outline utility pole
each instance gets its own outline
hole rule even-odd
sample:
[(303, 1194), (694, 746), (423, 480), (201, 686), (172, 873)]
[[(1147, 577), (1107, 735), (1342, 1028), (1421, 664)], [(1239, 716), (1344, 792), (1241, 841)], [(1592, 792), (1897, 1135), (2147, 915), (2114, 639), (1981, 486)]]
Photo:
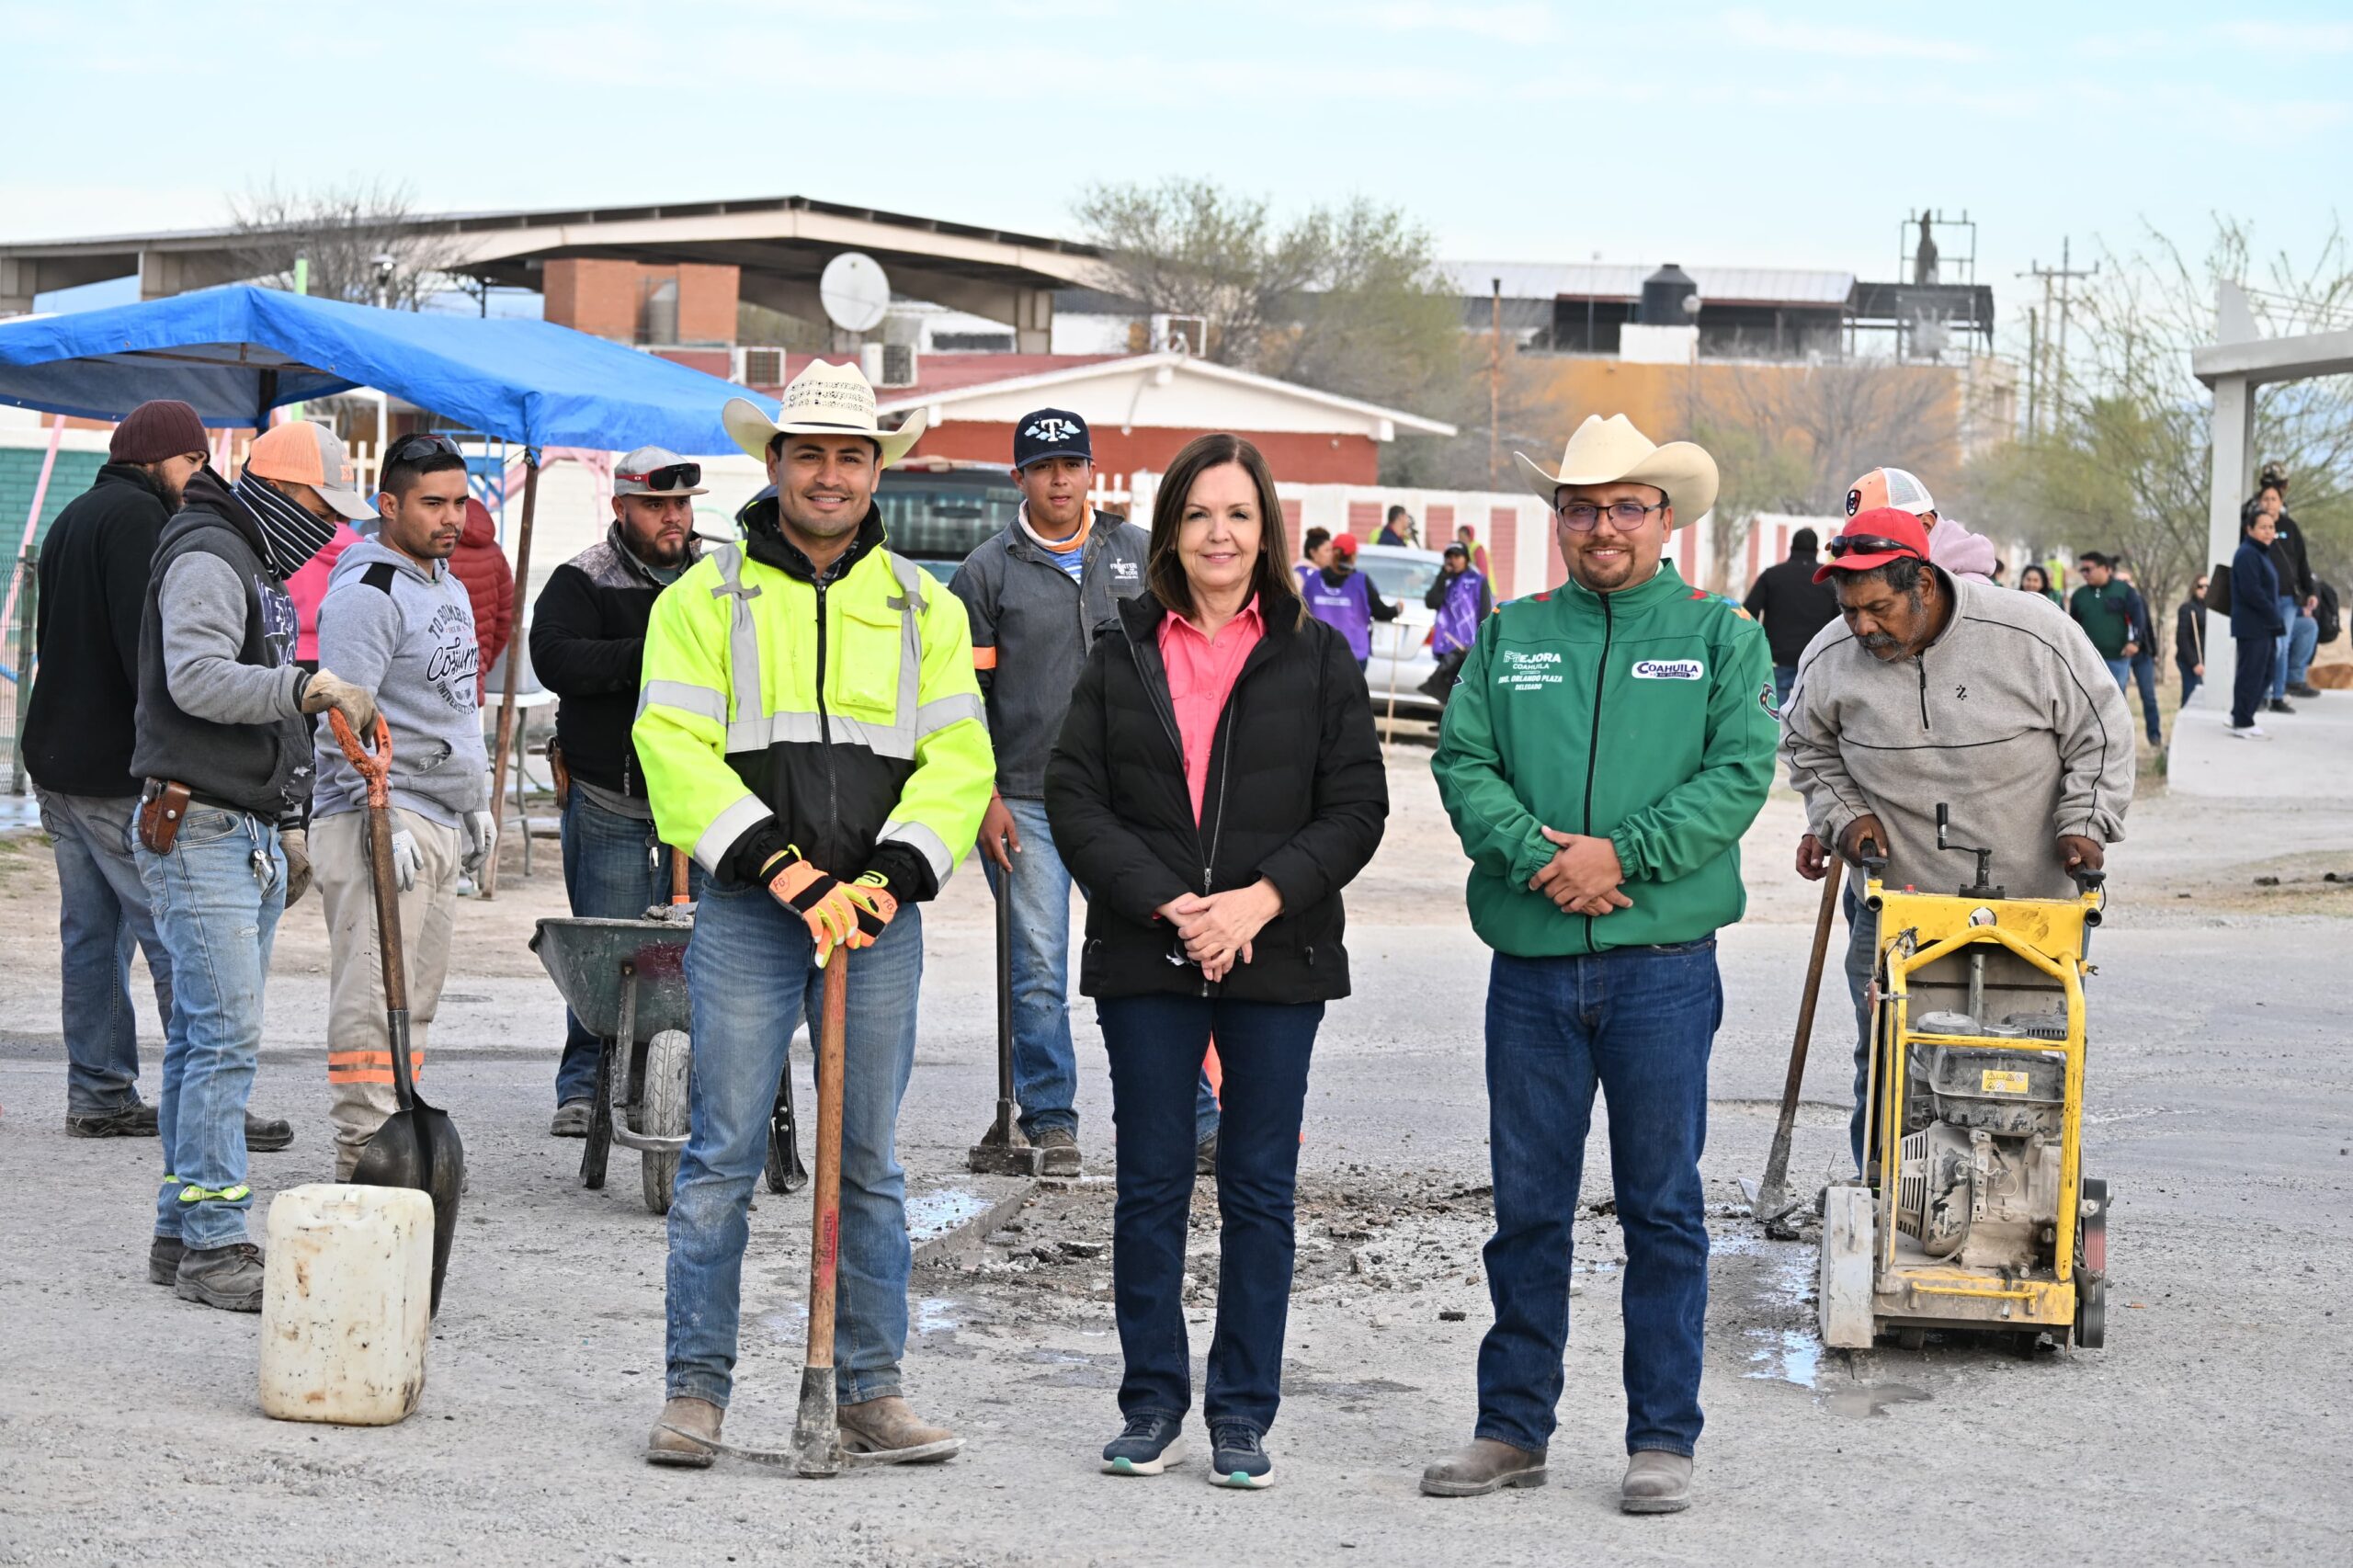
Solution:
[(1501, 362), (1501, 278), (1497, 277), (1492, 279), (1491, 312), (1491, 345), (1489, 374), (1490, 410), (1489, 431), (1489, 487), (1492, 491), (1498, 484), (1499, 463), (1499, 424)]
[(2053, 410), (2053, 426), (2064, 395), (2067, 329), (2072, 302), (2071, 282), (2097, 276), (2099, 269), (2097, 261), (2087, 269), (2071, 268), (2071, 238), (2063, 236), (2062, 262), (2058, 268), (2047, 268), (2035, 262), (2019, 277), (2040, 279), (2043, 292), (2040, 351), (2053, 360), (2049, 375), (2040, 378), (2043, 401)]

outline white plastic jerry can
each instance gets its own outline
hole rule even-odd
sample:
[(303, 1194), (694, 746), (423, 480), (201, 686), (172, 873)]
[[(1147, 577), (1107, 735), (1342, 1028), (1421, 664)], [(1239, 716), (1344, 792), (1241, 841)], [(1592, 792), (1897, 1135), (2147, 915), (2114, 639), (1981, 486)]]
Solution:
[(263, 1412), (276, 1419), (356, 1425), (394, 1425), (415, 1409), (424, 1389), (429, 1328), (433, 1210), (430, 1197), (418, 1190), (360, 1185), (308, 1184), (282, 1191), (271, 1204), (267, 1220), (259, 1378)]

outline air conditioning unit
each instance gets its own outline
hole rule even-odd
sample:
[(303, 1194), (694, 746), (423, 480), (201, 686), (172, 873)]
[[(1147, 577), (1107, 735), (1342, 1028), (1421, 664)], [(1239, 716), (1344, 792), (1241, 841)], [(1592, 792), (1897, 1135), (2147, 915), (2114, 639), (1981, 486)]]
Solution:
[(734, 379), (738, 384), (751, 386), (781, 386), (785, 381), (786, 350), (775, 347), (745, 347), (737, 349)]
[(876, 385), (886, 388), (903, 388), (914, 386), (918, 380), (919, 350), (914, 343), (886, 343), (881, 346), (881, 376)]
[(1151, 323), (1151, 338), (1154, 352), (1179, 352), (1193, 357), (1203, 357), (1207, 351), (1207, 321), (1205, 317), (1189, 315), (1154, 314)]

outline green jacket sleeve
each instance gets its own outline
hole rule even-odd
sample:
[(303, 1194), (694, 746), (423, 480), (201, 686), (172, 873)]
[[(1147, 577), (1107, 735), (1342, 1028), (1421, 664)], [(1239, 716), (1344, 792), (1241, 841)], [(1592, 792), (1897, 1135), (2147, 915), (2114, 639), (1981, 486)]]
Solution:
[(1727, 608), (1732, 635), (1717, 646), (1708, 704), (1704, 746), (1699, 770), (1649, 806), (1623, 820), (1610, 836), (1627, 880), (1671, 881), (1686, 876), (1736, 845), (1760, 811), (1768, 792), (1780, 729), (1771, 708), (1772, 686), (1769, 653), (1764, 632), (1754, 621)]
[(1479, 869), (1524, 887), (1552, 857), (1554, 846), (1543, 836), (1539, 820), (1523, 803), (1506, 775), (1493, 733), (1488, 676), (1499, 619), (1486, 619), (1459, 673), (1459, 683), (1446, 705), (1432, 768), (1439, 791), (1465, 852)]

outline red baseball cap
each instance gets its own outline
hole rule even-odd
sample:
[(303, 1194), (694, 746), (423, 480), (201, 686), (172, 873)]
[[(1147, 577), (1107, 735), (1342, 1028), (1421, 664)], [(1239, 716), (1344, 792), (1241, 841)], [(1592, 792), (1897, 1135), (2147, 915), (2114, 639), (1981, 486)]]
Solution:
[(1828, 545), (1829, 560), (1813, 574), (1813, 582), (1826, 582), (1834, 571), (1869, 571), (1903, 557), (1913, 557), (1926, 563), (1930, 558), (1929, 536), (1919, 517), (1897, 506), (1882, 506), (1857, 514)]
[(1342, 532), (1330, 540), (1331, 547), (1336, 554), (1353, 557), (1358, 552), (1359, 546), (1358, 541), (1351, 533)]

